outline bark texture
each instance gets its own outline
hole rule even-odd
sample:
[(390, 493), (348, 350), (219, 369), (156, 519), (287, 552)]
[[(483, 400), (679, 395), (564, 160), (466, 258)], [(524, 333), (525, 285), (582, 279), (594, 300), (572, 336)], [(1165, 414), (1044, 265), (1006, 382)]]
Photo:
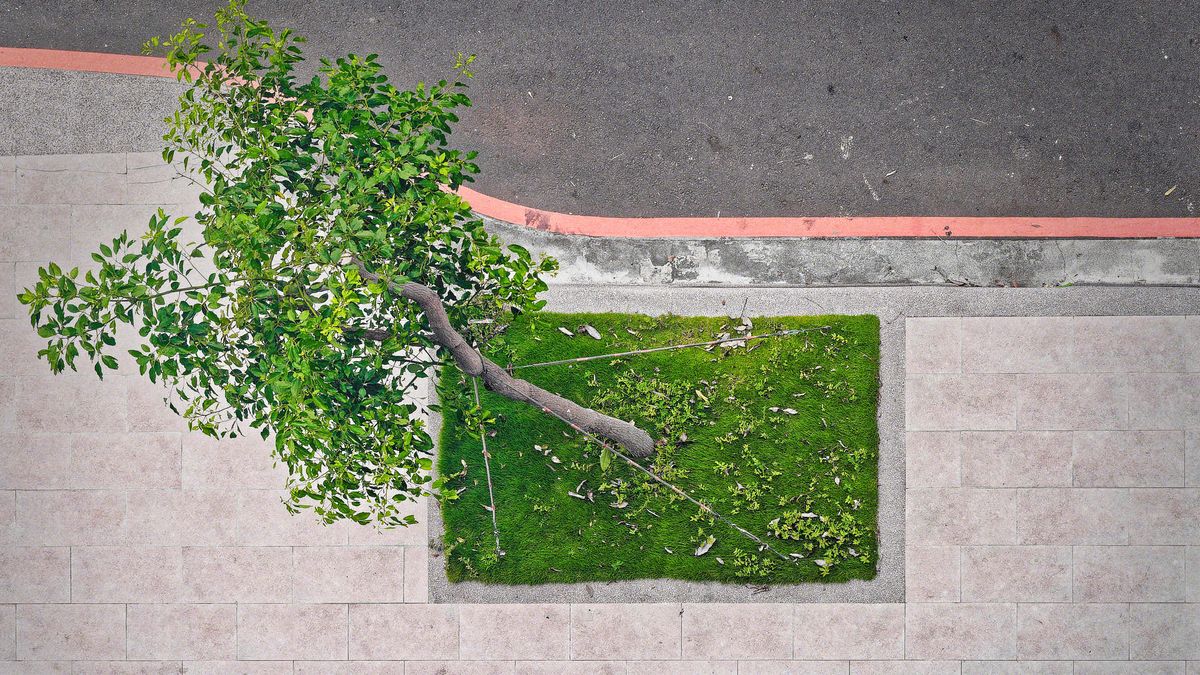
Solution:
[[(634, 456), (645, 457), (652, 453), (655, 444), (650, 435), (633, 424), (592, 410), (509, 374), (506, 370), (480, 354), (451, 324), (439, 296), (431, 288), (418, 283), (411, 282), (398, 286), (392, 285), (402, 296), (418, 304), (422, 309), (435, 342), (450, 352), (457, 366), (467, 374), (480, 377), (486, 388), (507, 398), (529, 404), (557, 417), (584, 431), (619, 444)], [(377, 282), (380, 278), (360, 266), (363, 278)]]

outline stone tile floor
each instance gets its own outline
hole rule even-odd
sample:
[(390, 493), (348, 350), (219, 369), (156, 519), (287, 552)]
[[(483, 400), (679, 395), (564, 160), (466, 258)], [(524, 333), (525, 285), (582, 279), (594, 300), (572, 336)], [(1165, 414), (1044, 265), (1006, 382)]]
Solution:
[(60, 672), (329, 673), (1200, 673), (1200, 317), (911, 318), (907, 320), (906, 604), (685, 604), (435, 605), (426, 603), (426, 526), (386, 533), (289, 516), (277, 502), (282, 479), (261, 441), (217, 442), (187, 432), (162, 406), (157, 389), (136, 377), (51, 376), (32, 357), (37, 341), (12, 296), (47, 259), (82, 261), (97, 241), (145, 221), (155, 204), (192, 204), (194, 193), (170, 180), (152, 154), (0, 159), (0, 673)]

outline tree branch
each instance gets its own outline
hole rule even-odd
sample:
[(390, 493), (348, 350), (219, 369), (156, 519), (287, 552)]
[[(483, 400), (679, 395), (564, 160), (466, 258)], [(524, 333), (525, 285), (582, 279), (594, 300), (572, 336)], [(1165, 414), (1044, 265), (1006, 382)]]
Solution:
[[(504, 369), (482, 355), (451, 325), (439, 295), (424, 284), (409, 282), (401, 285), (388, 281), (388, 288), (419, 305), (424, 312), (435, 342), (450, 352), (457, 366), (467, 374), (481, 378), (486, 388), (507, 398), (532, 405), (587, 432), (619, 444), (635, 456), (646, 457), (653, 451), (655, 444), (650, 435), (633, 424), (584, 407), (526, 381), (513, 377)], [(367, 270), (361, 262), (354, 259), (363, 278), (376, 283), (382, 282), (379, 276)]]

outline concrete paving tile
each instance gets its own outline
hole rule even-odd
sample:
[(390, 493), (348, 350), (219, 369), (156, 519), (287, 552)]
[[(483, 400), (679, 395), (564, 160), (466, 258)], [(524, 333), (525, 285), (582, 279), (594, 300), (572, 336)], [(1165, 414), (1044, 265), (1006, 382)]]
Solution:
[(520, 661), (515, 663), (515, 669), (517, 673), (533, 675), (623, 675), (627, 673), (626, 662), (620, 661)]
[(273, 441), (260, 439), (257, 435), (218, 440), (198, 433), (189, 433), (182, 437), (182, 483), (184, 488), (238, 488), (275, 490), (283, 487), (287, 477), (286, 467), (281, 463), (277, 465), (272, 453)]
[(15, 543), (16, 537), (16, 493), (13, 491), (4, 491), (0, 490), (0, 545), (9, 545)]
[(962, 602), (1069, 602), (1072, 598), (1072, 549), (1066, 546), (971, 546), (962, 548)]
[(1185, 569), (1186, 573), (1186, 601), (1194, 603), (1200, 603), (1200, 546), (1187, 546)]
[(292, 597), (292, 549), (285, 547), (183, 547), (182, 560), (185, 599), (190, 602), (213, 603), (288, 603)]
[(156, 216), (160, 208), (156, 205), (88, 203), (71, 207), (72, 232), (68, 249), (55, 255), (68, 255), (70, 260), (79, 261), (82, 269), (90, 269), (95, 267), (91, 256), (104, 244), (111, 244), (113, 239), (125, 231), (135, 241), (148, 231), (151, 218)]
[(1074, 549), (1073, 597), (1076, 602), (1183, 602), (1186, 598), (1186, 547), (1178, 546), (1079, 546)]
[(1072, 438), (1070, 432), (1040, 431), (964, 432), (961, 437), (962, 459), (962, 484), (966, 486), (987, 487), (1066, 487), (1072, 485)]
[[(295, 675), (437, 675), (448, 673), (448, 663), (441, 661), (297, 661), (295, 665)], [(457, 661), (453, 663), (457, 672), (466, 675), (510, 675), (514, 672), (511, 661)]]
[(793, 620), (795, 632), (793, 657), (799, 659), (823, 660), (832, 659), (903, 659), (905, 634), (904, 604), (796, 604)]
[(1128, 393), (1126, 376), (1102, 374), (1041, 374), (1018, 376), (1018, 428), (1033, 430), (1122, 429), (1128, 424)]
[(429, 601), (428, 580), (429, 576), (428, 565), (428, 556), (429, 552), (427, 546), (404, 546), (405, 580), (404, 601), (408, 603), (425, 603)]
[(1093, 316), (1074, 318), (1074, 351), (1072, 365), (1074, 371), (1095, 373), (1114, 372), (1185, 372), (1188, 366), (1188, 352), (1180, 347), (1186, 343), (1188, 327), (1184, 317), (1172, 316)]
[(73, 489), (168, 488), (180, 488), (180, 435), (174, 433), (102, 434), (72, 434), (70, 443), (71, 457), (70, 475)]
[(126, 657), (125, 605), (116, 604), (28, 604), (16, 606), (16, 650), (18, 660), (120, 660)]
[(204, 546), (231, 545), (235, 544), (237, 496), (234, 490), (135, 490), (127, 491), (126, 543), (149, 545), (181, 545)]
[(8, 156), (0, 156), (0, 205), (14, 203), (15, 197), (16, 165), (15, 158)]
[(15, 605), (0, 606), (0, 672), (4, 672), (3, 661), (15, 659), (16, 620), (15, 611)]
[(1192, 603), (1161, 603), (1145, 604), (1135, 603), (1130, 606), (1131, 639), (1129, 657), (1133, 659), (1158, 660), (1200, 660), (1200, 605)]
[(16, 386), (18, 378), (8, 377), (0, 375), (0, 424), (3, 424), (5, 429), (13, 429), (16, 425)]
[(127, 153), (111, 152), (101, 153), (77, 153), (16, 155), (13, 159), (16, 169), (25, 169), (33, 171), (58, 172), (72, 171), (107, 174), (124, 174), (127, 169)]
[[(127, 204), (171, 204), (193, 201), (201, 191), (192, 181), (180, 175), (181, 167), (164, 164), (159, 156), (156, 164), (140, 161), (135, 165), (130, 163), (127, 175)], [(201, 180), (193, 174), (192, 180)]]
[(1136, 544), (1185, 545), (1200, 545), (1200, 488), (1138, 488), (1130, 490), (1130, 516), (1132, 525), (1129, 543)]
[[(163, 400), (171, 393), (166, 389), (145, 381), (139, 381), (128, 386), (127, 399), (127, 421), (130, 432), (171, 432), (184, 433), (188, 432), (186, 419), (171, 410)], [(187, 408), (178, 407), (181, 412)], [(137, 369), (132, 369), (130, 373), (135, 373)]]
[(0, 603), (43, 603), (70, 602), (71, 580), (70, 549), (55, 547), (0, 547)]
[(995, 373), (1052, 373), (1069, 371), (1072, 343), (1071, 319), (1066, 317), (962, 317), (962, 363), (964, 372)]
[(1022, 659), (1043, 659), (1110, 660), (1127, 658), (1129, 653), (1129, 607), (1124, 604), (1083, 604), (1052, 603), (1048, 604), (1021, 604), (1018, 608), (1018, 657)]
[(906, 607), (905, 647), (907, 659), (1016, 659), (1017, 647), (1016, 633), (1017, 609), (1015, 603), (989, 603), (981, 604), (959, 603), (909, 603)]
[(569, 657), (570, 623), (570, 608), (566, 605), (491, 604), (487, 605), (459, 605), (459, 658), (469, 660), (563, 660)]
[(188, 661), (183, 663), (189, 675), (291, 675), (293, 671), (293, 661), (265, 661), (239, 660), (237, 661)]
[[(328, 604), (239, 604), (237, 610), (237, 646), (239, 659), (262, 660), (335, 660), (347, 658), (347, 606)], [(402, 631), (398, 631), (390, 639), (398, 640)], [(419, 630), (419, 626), (413, 625), (408, 629)]]
[(1074, 675), (1185, 675), (1187, 663), (1183, 661), (1157, 661), (1074, 661)]
[(14, 407), (14, 421), (12, 430), (34, 432), (76, 432), (85, 430), (98, 433), (123, 433), (127, 431), (125, 419), (126, 378), (110, 377), (101, 382), (92, 374), (79, 373), (68, 376), (17, 377)]
[(896, 661), (878, 660), (876, 661), (850, 661), (849, 675), (958, 675), (960, 671), (960, 661)]
[[(0, 343), (5, 345), (6, 357), (0, 367), (0, 372), (15, 377), (45, 377), (51, 374), (47, 361), (38, 357), (38, 352), (46, 348), (47, 340), (40, 337), (30, 324), (23, 306), (21, 312), (22, 316), (0, 320)], [(69, 377), (80, 377), (77, 373)], [(9, 264), (3, 264), (6, 269)]]
[(68, 169), (45, 169), (31, 168), (18, 161), (16, 172), (15, 202), (19, 204), (127, 204), (126, 176), (122, 173), (101, 172), (90, 168), (82, 170)]
[(962, 675), (1072, 675), (1072, 664), (1068, 661), (966, 661), (962, 662)]
[(906, 550), (905, 573), (905, 599), (910, 602), (958, 602), (960, 598), (960, 546), (908, 546)]
[(356, 546), (310, 547), (298, 546), (293, 549), (294, 580), (293, 601), (308, 603), (358, 602), (404, 602), (404, 550), (398, 547), (362, 547)]
[(1200, 487), (1200, 431), (1190, 431), (1187, 433), (1186, 448), (1185, 471), (1185, 485), (1192, 487)]
[(238, 492), (238, 508), (237, 541), (240, 545), (261, 546), (324, 546), (345, 545), (347, 541), (348, 522), (341, 522), (326, 526), (312, 511), (302, 511), (294, 515), (288, 512), (283, 502), (286, 492), (282, 490), (243, 490)]
[[(625, 662), (626, 675), (737, 675), (752, 671), (740, 670), (738, 662), (726, 660), (687, 660), (671, 662), (657, 661), (629, 661)], [(755, 661), (747, 661), (743, 663), (758, 663)]]
[[(15, 282), (16, 276), (16, 263), (0, 262), (0, 318), (19, 318), (25, 311), (16, 298), (17, 294), (25, 289), (18, 289)], [(20, 306), (20, 314), (17, 312)]]
[(957, 430), (961, 428), (960, 419), (961, 402), (959, 395), (961, 388), (959, 375), (925, 375), (911, 374), (906, 377), (905, 392), (905, 418), (906, 428), (911, 431)]
[(1016, 540), (1017, 494), (1012, 490), (969, 488), (908, 489), (906, 496), (906, 532), (908, 544), (915, 545), (962, 544), (1015, 544)]
[(183, 574), (181, 549), (177, 547), (88, 546), (73, 548), (71, 556), (71, 598), (73, 602), (102, 603), (106, 602), (147, 603), (167, 603), (181, 601), (183, 594)]
[(907, 432), (905, 439), (906, 484), (908, 488), (918, 487), (958, 487), (960, 483), (960, 432)]
[(791, 657), (793, 636), (792, 607), (785, 604), (756, 604), (707, 603), (683, 605), (683, 659), (778, 659)]
[(1019, 543), (1026, 545), (1040, 544), (1053, 545), (1119, 545), (1129, 543), (1131, 531), (1137, 521), (1131, 514), (1130, 490), (1122, 488), (1032, 488), (1018, 490), (1017, 507)]
[(576, 604), (571, 606), (571, 659), (580, 660), (603, 659), (650, 660), (677, 659), (681, 657), (682, 645), (682, 605), (673, 603), (659, 604)]
[(1128, 374), (1130, 390), (1136, 393), (1128, 397), (1130, 428), (1157, 430), (1200, 429), (1200, 374), (1189, 373), (1185, 374)]
[(964, 430), (1007, 430), (1017, 428), (1018, 379), (1016, 375), (996, 374), (970, 374), (962, 376), (959, 385), (959, 427)]
[(71, 674), (76, 675), (176, 675), (182, 666), (179, 661), (80, 661), (72, 663)]
[(905, 341), (906, 347), (905, 372), (914, 374), (929, 373), (960, 373), (960, 319), (956, 317), (914, 317), (905, 320)]
[[(42, 265), (50, 261), (49, 255), (66, 255), (70, 251), (72, 231), (71, 208), (64, 205), (38, 205), (16, 204), (6, 205), (0, 204), (0, 262), (34, 261)], [(61, 264), (79, 261), (57, 261)]]
[(1073, 449), (1074, 485), (1088, 487), (1171, 487), (1185, 485), (1185, 466), (1186, 436), (1184, 431), (1079, 431), (1074, 434)]
[(0, 661), (0, 675), (70, 675), (74, 668), (85, 662), (54, 661), (17, 661)]
[(736, 670), (738, 675), (849, 675), (849, 661), (815, 660), (804, 661), (798, 660), (781, 660), (765, 661), (754, 660), (738, 662)]
[(234, 660), (237, 655), (237, 617), (236, 606), (232, 604), (133, 604), (128, 606), (128, 659), (140, 660), (186, 659), (191, 660)]
[(126, 498), (123, 492), (107, 490), (47, 490), (34, 492), (24, 491), (16, 492), (16, 505), (14, 542), (25, 545), (60, 546), (100, 546), (118, 544), (124, 541)]
[(0, 436), (0, 488), (30, 490), (65, 489), (71, 485), (71, 436), (64, 434), (17, 434), (7, 433)]
[(458, 610), (457, 606), (400, 604), (357, 604), (350, 606), (349, 631), (349, 657), (358, 660), (430, 660), (457, 659), (459, 655), (459, 629)]

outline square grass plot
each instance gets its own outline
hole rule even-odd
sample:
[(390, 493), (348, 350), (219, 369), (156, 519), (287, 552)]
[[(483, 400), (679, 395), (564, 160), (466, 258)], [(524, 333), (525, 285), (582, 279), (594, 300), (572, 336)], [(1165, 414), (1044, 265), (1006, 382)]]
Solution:
[[(465, 418), (474, 404), (470, 379), (451, 368), (444, 373), (439, 388), (444, 421), (438, 466), (458, 498), (443, 505), (448, 579), (501, 584), (593, 582), (648, 578), (763, 584), (842, 581), (875, 577), (878, 544), (877, 517), (879, 321), (876, 316), (819, 316), (740, 319), (619, 314), (542, 314), (520, 317), (485, 348), (495, 362), (515, 366), (735, 337), (794, 331), (786, 334), (702, 348), (689, 348), (518, 369), (513, 374), (577, 402), (639, 425), (660, 442), (655, 454), (635, 461), (721, 516), (710, 513), (547, 414), (480, 389), (482, 407), (488, 417), (487, 438), (502, 556), (496, 553), (479, 427)], [(760, 538), (765, 546), (738, 531), (731, 523)]]

